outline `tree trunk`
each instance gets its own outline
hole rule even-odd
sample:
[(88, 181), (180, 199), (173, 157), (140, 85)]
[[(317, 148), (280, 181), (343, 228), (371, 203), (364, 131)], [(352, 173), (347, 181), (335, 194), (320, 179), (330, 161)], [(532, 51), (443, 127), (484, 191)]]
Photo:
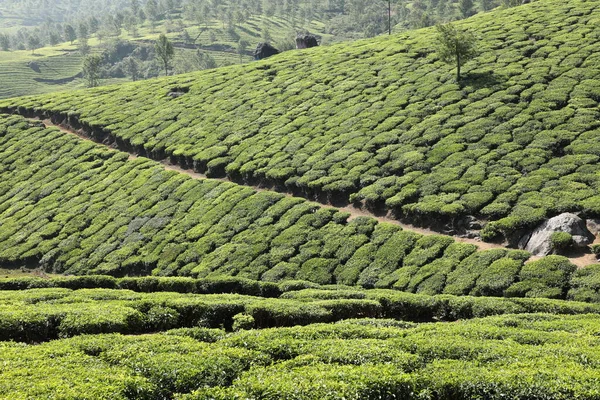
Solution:
[(391, 24), (391, 0), (388, 0), (388, 32), (390, 36), (391, 34), (391, 29), (392, 31)]
[(457, 82), (459, 82), (461, 78), (461, 67), (460, 58), (460, 54), (457, 54)]

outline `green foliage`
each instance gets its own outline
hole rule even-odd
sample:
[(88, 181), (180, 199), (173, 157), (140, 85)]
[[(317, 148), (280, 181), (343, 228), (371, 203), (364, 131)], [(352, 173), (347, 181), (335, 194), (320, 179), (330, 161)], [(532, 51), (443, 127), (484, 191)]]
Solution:
[(250, 315), (249, 315), (241, 313), (240, 314), (236, 314), (233, 318), (233, 324), (232, 329), (235, 331), (252, 329), (254, 327), (255, 323), (255, 322), (254, 318)]
[(161, 34), (155, 44), (155, 51), (157, 59), (161, 62), (163, 67), (165, 71), (165, 76), (169, 75), (168, 74), (169, 66), (172, 59), (174, 55), (174, 48), (172, 44), (167, 37), (163, 34)]
[[(461, 80), (461, 68), (463, 64), (469, 61), (477, 55), (477, 48), (475, 36), (470, 32), (457, 29), (455, 25), (451, 24), (445, 25), (437, 25), (438, 34), (437, 38), (438, 44), (438, 55), (441, 60), (446, 63), (451, 64), (456, 66), (456, 71), (457, 81)], [(466, 18), (470, 13), (473, 6), (472, 1), (469, 5), (466, 0), (460, 0), (460, 7), (461, 11)]]
[[(481, 49), (476, 63), (464, 64), (460, 85), (450, 78), (451, 68), (435, 61), (436, 29), (403, 32), (392, 38), (386, 37), (283, 54), (260, 62), (157, 80), (114, 86), (106, 90), (71, 92), (1, 101), (0, 108), (6, 111), (33, 112), (71, 121), (109, 137), (125, 149), (158, 159), (165, 158), (213, 176), (227, 176), (236, 182), (264, 185), (310, 197), (336, 202), (351, 200), (374, 210), (393, 209), (400, 217), (410, 217), (414, 223), (447, 225), (469, 214), (489, 220), (482, 235), (485, 239), (508, 237), (520, 229), (529, 228), (548, 217), (567, 211), (580, 211), (592, 217), (600, 212), (598, 199), (597, 88), (595, 76), (595, 37), (585, 47), (580, 44), (599, 13), (590, 2), (577, 0), (574, 4), (551, 0), (509, 9), (499, 9), (452, 24), (457, 30), (477, 32)], [(297, 278), (286, 269), (292, 265), (303, 265), (307, 260), (288, 261), (299, 248), (285, 247), (273, 256), (283, 264), (266, 276)], [(344, 283), (353, 283), (361, 271), (357, 270), (343, 277)], [(175, 99), (167, 94), (179, 88), (188, 93)], [(292, 73), (299, 68), (307, 69), (301, 76)], [(193, 233), (205, 233), (200, 226)], [(210, 247), (220, 242), (202, 243)]]
[(102, 63), (102, 58), (98, 55), (89, 55), (84, 58), (83, 63), (83, 73), (87, 83), (87, 87), (92, 88), (98, 86), (99, 82), (100, 74), (100, 67)]
[(573, 243), (573, 238), (569, 233), (563, 232), (555, 232), (551, 235), (550, 239), (552, 247), (555, 252), (560, 254), (560, 253), (570, 249)]
[(568, 290), (569, 280), (571, 275), (577, 268), (575, 265), (571, 264), (567, 258), (560, 256), (549, 256), (542, 259), (528, 263), (523, 266), (519, 275), (519, 281), (506, 290), (506, 296), (523, 297), (565, 298)]

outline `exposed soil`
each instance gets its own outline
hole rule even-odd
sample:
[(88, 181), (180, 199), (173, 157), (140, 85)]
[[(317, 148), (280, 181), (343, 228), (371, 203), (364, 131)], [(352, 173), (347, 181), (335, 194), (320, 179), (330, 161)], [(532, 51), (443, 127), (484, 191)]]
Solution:
[[(375, 219), (380, 222), (384, 222), (397, 225), (406, 230), (425, 235), (439, 235), (440, 233), (430, 229), (416, 227), (412, 225), (404, 223), (390, 217), (389, 214), (384, 216), (378, 216), (366, 210), (361, 209), (351, 205), (337, 207), (341, 211), (346, 212), (350, 214), (349, 221), (360, 216), (367, 216)], [(42, 122), (46, 127), (54, 127), (65, 133), (75, 135), (84, 140), (92, 140), (102, 145), (129, 153), (129, 159), (133, 159), (138, 158), (138, 155), (120, 148), (116, 142), (108, 143), (95, 140), (87, 134), (84, 129), (75, 130), (68, 126), (56, 124), (49, 119), (43, 119)], [(189, 176), (195, 179), (215, 179), (221, 181), (233, 182), (228, 178), (209, 178), (204, 174), (173, 164), (169, 157), (159, 161), (166, 170), (175, 171)], [(580, 268), (597, 263), (596, 256), (588, 251), (584, 252), (576, 252), (566, 255), (572, 262)], [(484, 242), (478, 239), (475, 239), (452, 236), (455, 241), (463, 243), (475, 244), (480, 250), (484, 250), (500, 248), (509, 248), (501, 244)], [(273, 188), (266, 188), (256, 185), (247, 185), (258, 191), (262, 191), (273, 190)], [(533, 256), (527, 262), (538, 260), (542, 257)], [(40, 119), (29, 118), (30, 121), (39, 123)], [(330, 207), (333, 205), (320, 202), (323, 207)], [(288, 196), (292, 196), (292, 193), (282, 193)], [(600, 243), (600, 239), (597, 237), (595, 243)]]

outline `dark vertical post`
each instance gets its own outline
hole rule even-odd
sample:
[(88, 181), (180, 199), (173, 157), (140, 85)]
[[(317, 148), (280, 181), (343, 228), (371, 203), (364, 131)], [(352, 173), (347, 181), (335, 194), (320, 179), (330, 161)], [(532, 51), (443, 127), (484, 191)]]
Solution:
[(388, 0), (388, 30), (390, 36), (391, 34), (391, 0)]

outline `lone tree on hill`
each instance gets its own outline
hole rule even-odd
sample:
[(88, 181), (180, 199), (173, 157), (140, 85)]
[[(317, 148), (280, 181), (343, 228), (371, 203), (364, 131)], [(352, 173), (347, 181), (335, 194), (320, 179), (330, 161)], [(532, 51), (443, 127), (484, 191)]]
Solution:
[(70, 25), (65, 25), (65, 29), (64, 27), (65, 33), (65, 38), (73, 44), (73, 43), (77, 38), (77, 36), (74, 28)]
[(472, 59), (477, 55), (476, 42), (476, 38), (471, 32), (458, 29), (453, 24), (437, 25), (438, 55), (442, 61), (448, 64), (456, 64), (457, 72), (457, 81), (461, 80), (461, 66), (468, 61)]
[(165, 77), (168, 73), (169, 64), (174, 55), (174, 48), (172, 44), (167, 37), (163, 34), (161, 34), (158, 40), (155, 44), (155, 48), (156, 56), (162, 63), (164, 67), (165, 71)]
[(98, 86), (100, 72), (100, 68), (102, 61), (102, 57), (98, 55), (89, 55), (84, 58), (83, 65), (83, 73), (85, 78), (87, 82), (87, 87), (94, 87)]
[(39, 37), (35, 35), (32, 35), (28, 37), (28, 47), (31, 51), (32, 49), (32, 54), (35, 54), (35, 50), (36, 50), (41, 47), (41, 41)]

